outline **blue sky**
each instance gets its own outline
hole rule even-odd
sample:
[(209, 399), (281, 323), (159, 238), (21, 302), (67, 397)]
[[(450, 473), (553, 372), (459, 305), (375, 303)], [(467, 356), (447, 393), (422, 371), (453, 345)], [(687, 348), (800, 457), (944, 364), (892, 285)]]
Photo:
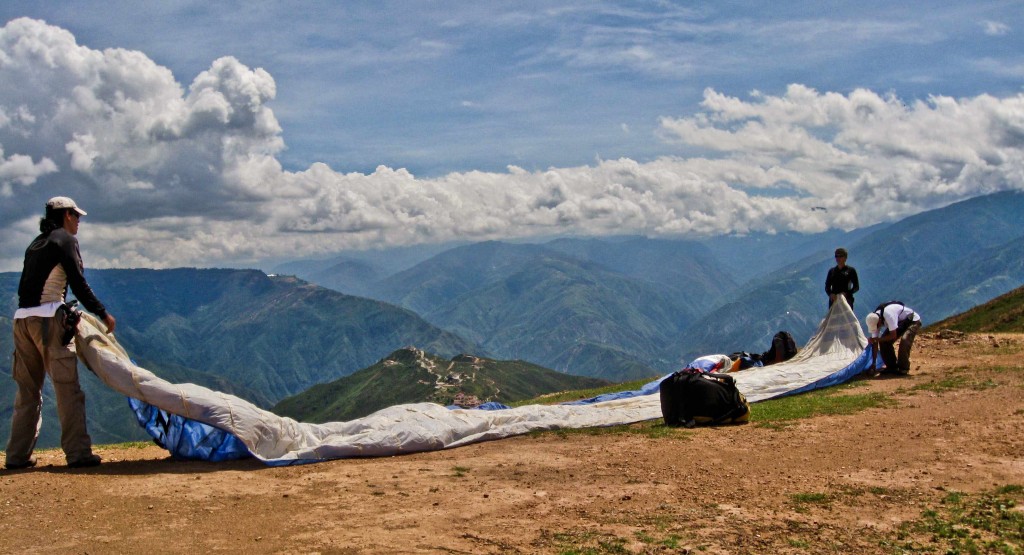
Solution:
[(321, 161), (340, 171), (371, 171), (379, 164), (404, 168), (423, 176), (475, 169), (493, 171), (512, 163), (530, 169), (591, 164), (597, 157), (645, 159), (677, 152), (652, 139), (659, 117), (693, 114), (706, 87), (741, 97), (754, 89), (777, 94), (792, 82), (827, 91), (846, 92), (861, 87), (911, 100), (937, 94), (959, 97), (985, 93), (1003, 95), (1019, 93), (1024, 82), (1024, 2), (944, 2), (901, 6), (891, 2), (706, 3), (714, 6), (650, 2), (586, 2), (240, 2), (5, 2), (2, 20), (29, 15), (70, 30), (84, 46), (139, 50), (170, 70), (185, 85), (219, 56), (234, 56), (249, 67), (266, 69), (277, 81), (278, 97), (270, 104), (281, 123), (288, 148), (281, 159), (290, 170)]
[[(0, 47), (13, 62), (0, 70), (0, 177), (6, 240), (0, 240), (0, 269), (15, 269), (47, 195), (70, 193), (96, 208), (81, 237), (100, 265), (242, 264), (291, 253), (314, 256), (347, 248), (570, 233), (676, 235), (847, 228), (885, 221), (987, 192), (1021, 187), (1020, 105), (1024, 81), (1024, 2), (843, 3), (503, 2), (244, 2), (6, 2), (0, 7), (6, 38)], [(38, 38), (49, 52), (76, 52), (54, 68), (14, 46), (24, 37)], [(808, 213), (808, 206), (826, 206), (826, 215)], [(88, 88), (92, 105), (74, 95)], [(76, 105), (73, 116), (52, 107)], [(132, 97), (144, 110), (118, 101)], [(731, 202), (725, 210), (708, 197)], [(141, 239), (121, 240), (127, 230)]]

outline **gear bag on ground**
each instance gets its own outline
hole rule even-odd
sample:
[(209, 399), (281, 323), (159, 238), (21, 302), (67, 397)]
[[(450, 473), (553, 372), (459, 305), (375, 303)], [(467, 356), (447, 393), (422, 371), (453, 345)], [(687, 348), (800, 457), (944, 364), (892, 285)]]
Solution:
[(749, 405), (742, 393), (738, 390), (732, 377), (725, 374), (716, 374), (685, 372), (676, 372), (661, 382), (660, 395), (662, 414), (667, 425), (691, 427), (698, 425), (710, 425), (748, 422), (750, 411)]

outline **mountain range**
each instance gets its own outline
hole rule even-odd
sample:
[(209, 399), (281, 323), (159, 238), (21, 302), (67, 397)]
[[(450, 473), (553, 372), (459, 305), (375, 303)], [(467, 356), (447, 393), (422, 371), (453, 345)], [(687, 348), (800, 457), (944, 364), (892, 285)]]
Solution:
[(699, 316), (708, 306), (708, 301), (735, 287), (728, 274), (719, 268), (707, 248), (693, 243), (668, 243), (644, 238), (613, 243), (584, 240), (564, 240), (542, 245), (487, 242), (454, 248), (380, 282), (376, 290), (380, 298), (409, 308), (436, 325), (474, 341), (500, 358), (528, 360), (560, 371), (617, 380), (652, 376), (671, 363), (662, 349), (676, 331)]
[(1024, 264), (1020, 255), (1024, 246), (1024, 219), (1019, 216), (1024, 207), (1024, 192), (1002, 192), (969, 200), (906, 218), (894, 224), (878, 227), (846, 242), (819, 245), (818, 250), (786, 267), (756, 279), (721, 299), (714, 311), (714, 324), (688, 326), (675, 347), (676, 351), (690, 354), (734, 350), (757, 350), (778, 330), (789, 330), (800, 343), (809, 338), (827, 309), (824, 281), (834, 247), (845, 246), (850, 252), (849, 264), (857, 269), (861, 287), (853, 307), (858, 315), (865, 315), (881, 302), (898, 298), (918, 310), (926, 321), (937, 321), (1024, 284)]
[[(861, 315), (882, 301), (899, 298), (935, 320), (967, 309), (1024, 283), (1024, 217), (1024, 193), (1010, 191), (975, 198), (887, 224), (810, 235), (788, 234), (682, 240), (624, 237), (593, 239), (563, 238), (540, 244), (489, 242), (458, 246), (392, 274), (377, 265), (376, 279), (349, 283), (372, 297), (409, 308), (432, 323), (480, 344), (497, 358), (520, 358), (565, 372), (623, 381), (668, 371), (703, 353), (766, 350), (774, 333), (788, 330), (800, 342), (808, 339), (827, 310), (824, 280), (838, 245), (850, 250), (849, 264), (858, 269), (861, 285), (854, 308)], [(319, 275), (348, 259), (346, 255), (320, 265)], [(315, 270), (299, 277), (315, 279)]]

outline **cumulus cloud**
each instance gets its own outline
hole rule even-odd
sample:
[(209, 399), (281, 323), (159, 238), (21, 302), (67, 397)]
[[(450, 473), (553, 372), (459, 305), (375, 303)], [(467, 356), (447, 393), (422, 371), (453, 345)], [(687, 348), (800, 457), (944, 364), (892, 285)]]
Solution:
[(1007, 34), (1010, 30), (1009, 26), (1004, 23), (993, 21), (984, 21), (983, 23), (985, 35), (994, 36), (1002, 36)]
[[(219, 58), (184, 91), (167, 68), (161, 67), (140, 52), (117, 49), (98, 51), (79, 45), (68, 31), (25, 18), (11, 21), (0, 30), (0, 108), (7, 116), (0, 127), (0, 144), (12, 155), (37, 159), (37, 171), (60, 169), (59, 181), (68, 194), (86, 194), (108, 210), (108, 218), (144, 202), (149, 212), (199, 214), (216, 207), (219, 214), (241, 213), (244, 201), (271, 197), (261, 183), (224, 179), (225, 175), (246, 173), (249, 166), (264, 164), (283, 148), (279, 126), (266, 103), (276, 95), (274, 80), (263, 69), (252, 70), (231, 57)], [(157, 185), (144, 198), (136, 195), (140, 181)], [(13, 216), (6, 208), (2, 215)]]
[(18, 19), (0, 29), (0, 194), (17, 200), (0, 204), (0, 269), (17, 270), (46, 198), (59, 194), (72, 195), (90, 214), (80, 233), (88, 264), (97, 267), (258, 264), (260, 260), (337, 252), (342, 249), (445, 241), (578, 234), (704, 235), (794, 230), (808, 232), (868, 225), (984, 193), (1024, 186), (1024, 97), (930, 98), (909, 103), (864, 89), (841, 95), (794, 84), (779, 96), (757, 92), (744, 100), (709, 89), (698, 114), (661, 119), (661, 138), (678, 145), (679, 155), (641, 163), (627, 158), (598, 161), (594, 165), (533, 171), (511, 166), (505, 172), (460, 172), (424, 180), (401, 168), (379, 167), (370, 174), (341, 172), (319, 162), (302, 171), (285, 171), (277, 157), (284, 147), (280, 126), (268, 104), (277, 93), (273, 76), (229, 56), (215, 60), (186, 87), (142, 53), (118, 49), (98, 51), (77, 44), (71, 33), (36, 20)]
[(816, 203), (829, 209), (821, 224), (849, 227), (889, 220), (972, 196), (1008, 189), (1024, 189), (1024, 94), (1001, 99), (986, 95), (963, 99), (936, 96), (906, 104), (897, 98), (859, 89), (848, 94), (822, 93), (801, 85), (791, 85), (781, 97), (754, 95), (752, 102), (706, 90), (703, 105), (705, 111), (691, 118), (663, 118), (664, 134), (686, 145), (716, 152), (715, 164), (702, 164), (705, 179), (724, 179), (763, 189), (791, 187), (799, 193), (796, 203)]
[(15, 185), (27, 186), (35, 183), (40, 176), (57, 171), (57, 167), (53, 161), (45, 157), (35, 163), (30, 156), (19, 154), (14, 154), (8, 157), (4, 156), (2, 145), (0, 145), (0, 197), (9, 197), (13, 195)]

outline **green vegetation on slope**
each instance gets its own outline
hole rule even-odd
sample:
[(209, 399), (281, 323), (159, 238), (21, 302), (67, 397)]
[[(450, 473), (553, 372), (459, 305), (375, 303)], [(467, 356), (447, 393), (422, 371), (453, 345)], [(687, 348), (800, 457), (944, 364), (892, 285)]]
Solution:
[(521, 361), (501, 361), (461, 354), (449, 360), (409, 347), (396, 351), (369, 367), (335, 381), (315, 386), (300, 394), (284, 399), (272, 409), (276, 413), (309, 422), (344, 421), (363, 416), (392, 405), (419, 402), (432, 402), (444, 405), (474, 406), (491, 401), (509, 404), (522, 399), (554, 391), (607, 385), (606, 380), (568, 375)]
[(949, 329), (965, 332), (993, 332), (1016, 333), (1024, 332), (1024, 287), (1020, 287), (973, 308), (961, 314), (956, 315), (929, 326), (928, 330)]

